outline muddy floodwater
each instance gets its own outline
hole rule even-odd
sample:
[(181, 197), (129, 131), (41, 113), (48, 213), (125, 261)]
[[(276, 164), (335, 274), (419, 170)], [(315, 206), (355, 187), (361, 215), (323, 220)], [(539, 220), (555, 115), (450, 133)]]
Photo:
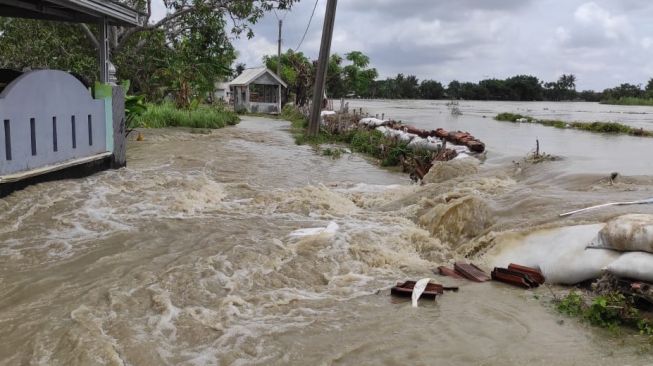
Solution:
[[(454, 165), (431, 177), (431, 184), (413, 185), (404, 173), (381, 169), (361, 156), (346, 154), (335, 160), (293, 143), (287, 122), (246, 116), (240, 125), (210, 132), (170, 129), (144, 131), (145, 141), (128, 144), (128, 167), (81, 179), (51, 182), (29, 187), (0, 200), (0, 365), (648, 365), (653, 364), (653, 356), (639, 336), (626, 332), (619, 337), (557, 314), (550, 304), (552, 293), (546, 287), (528, 292), (493, 283), (478, 284), (437, 277), (431, 270), (467, 255), (487, 266), (487, 253), (501, 241), (502, 234), (602, 222), (618, 214), (630, 212), (653, 213), (650, 206), (618, 207), (560, 219), (557, 214), (592, 204), (653, 197), (653, 139), (603, 135), (491, 120), (496, 113), (505, 111), (570, 120), (613, 120), (647, 128), (653, 123), (652, 108), (605, 106), (589, 103), (528, 103), (460, 102), (461, 116), (452, 116), (444, 101), (353, 101), (349, 104), (423, 127), (467, 130), (488, 144), (487, 160), (474, 172), (455, 177), (466, 169)], [(433, 277), (442, 283), (460, 286), (460, 290), (412, 308), (409, 301), (390, 297), (389, 289), (397, 280)], [(532, 165), (520, 161), (534, 146), (537, 138), (545, 152), (561, 156), (563, 160)], [(313, 236), (292, 236), (300, 228), (325, 227), (334, 221), (338, 230)], [(613, 170), (622, 174), (614, 184), (605, 179)]]

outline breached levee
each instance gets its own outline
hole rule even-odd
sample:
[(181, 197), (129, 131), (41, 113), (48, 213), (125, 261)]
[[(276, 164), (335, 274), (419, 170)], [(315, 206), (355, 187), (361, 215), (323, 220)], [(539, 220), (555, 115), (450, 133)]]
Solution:
[[(423, 179), (436, 161), (447, 161), (469, 157), (484, 158), (485, 144), (467, 132), (459, 131), (447, 131), (441, 128), (430, 130), (422, 129), (393, 120), (385, 120), (369, 117), (363, 118), (345, 113), (334, 113), (327, 115), (323, 115), (322, 121), (324, 130), (336, 135), (355, 135), (355, 130), (365, 130), (379, 132), (385, 137), (388, 144), (393, 146), (388, 146), (384, 143), (377, 147), (381, 150), (395, 150), (395, 154), (399, 153), (402, 167), (406, 170), (406, 166), (411, 166), (411, 176), (417, 179)], [(412, 150), (411, 154), (405, 153)]]

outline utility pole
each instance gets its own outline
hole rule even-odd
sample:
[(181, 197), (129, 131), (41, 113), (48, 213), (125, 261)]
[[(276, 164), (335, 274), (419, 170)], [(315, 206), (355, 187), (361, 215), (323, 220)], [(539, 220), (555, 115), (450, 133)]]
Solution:
[(319, 131), (319, 126), (321, 115), (321, 109), (322, 101), (326, 79), (326, 75), (329, 58), (335, 18), (337, 4), (337, 0), (328, 0), (323, 28), (316, 78), (308, 132), (309, 136), (316, 136)]
[(278, 28), (278, 56), (277, 63), (276, 73), (280, 78), (280, 74), (281, 54), (281, 41), (282, 26), (283, 20), (279, 19)]

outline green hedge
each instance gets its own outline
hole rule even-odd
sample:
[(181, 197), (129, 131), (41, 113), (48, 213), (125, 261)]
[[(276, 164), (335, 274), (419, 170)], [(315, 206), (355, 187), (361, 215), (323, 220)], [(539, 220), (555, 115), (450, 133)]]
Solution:
[(237, 114), (218, 106), (202, 105), (190, 110), (184, 110), (176, 108), (173, 103), (164, 103), (160, 104), (147, 104), (147, 110), (142, 114), (134, 118), (134, 126), (148, 128), (180, 127), (201, 128), (205, 128), (214, 129), (237, 124), (240, 120)]

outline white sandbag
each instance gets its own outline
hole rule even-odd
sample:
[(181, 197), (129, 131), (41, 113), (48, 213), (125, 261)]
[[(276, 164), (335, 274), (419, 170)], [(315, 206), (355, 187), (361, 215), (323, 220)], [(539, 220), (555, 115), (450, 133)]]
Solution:
[(380, 126), (375, 128), (376, 130), (384, 134), (384, 135), (388, 135), (389, 133), (389, 128), (384, 126)]
[(602, 223), (601, 224), (583, 225), (536, 231), (525, 235), (516, 232), (498, 239), (493, 254), (489, 261), (495, 266), (506, 267), (511, 263), (540, 268), (545, 276), (547, 283), (568, 284), (573, 284), (600, 277), (603, 269), (619, 257), (620, 253), (611, 250), (591, 249), (586, 249), (587, 245), (603, 227)]
[(359, 120), (359, 124), (361, 124), (374, 127), (383, 125), (385, 121), (375, 118), (371, 117), (369, 118), (363, 118)]
[(412, 139), (408, 145), (408, 148), (415, 150), (419, 149), (423, 150), (434, 151), (438, 151), (441, 147), (441, 145), (437, 143), (431, 142), (427, 139), (419, 137), (416, 137)]
[(335, 115), (337, 113), (334, 111), (326, 110), (322, 110), (324, 111), (321, 111), (321, 116)]
[(653, 254), (640, 252), (623, 253), (619, 258), (614, 261), (607, 266), (607, 271), (612, 274), (618, 277), (633, 279), (649, 282), (653, 282)]
[(596, 239), (589, 245), (592, 247), (600, 247), (612, 249), (620, 251), (643, 251), (653, 253), (653, 215), (643, 214), (627, 214), (615, 218), (609, 221), (605, 227), (600, 231)]
[(455, 145), (451, 144), (447, 146), (452, 149), (458, 153), (459, 154), (470, 154), (470, 151), (468, 147), (463, 145)]
[(417, 136), (417, 135), (401, 131), (397, 131), (400, 133), (397, 136), (400, 141), (405, 142), (409, 142), (413, 139), (419, 136)]

